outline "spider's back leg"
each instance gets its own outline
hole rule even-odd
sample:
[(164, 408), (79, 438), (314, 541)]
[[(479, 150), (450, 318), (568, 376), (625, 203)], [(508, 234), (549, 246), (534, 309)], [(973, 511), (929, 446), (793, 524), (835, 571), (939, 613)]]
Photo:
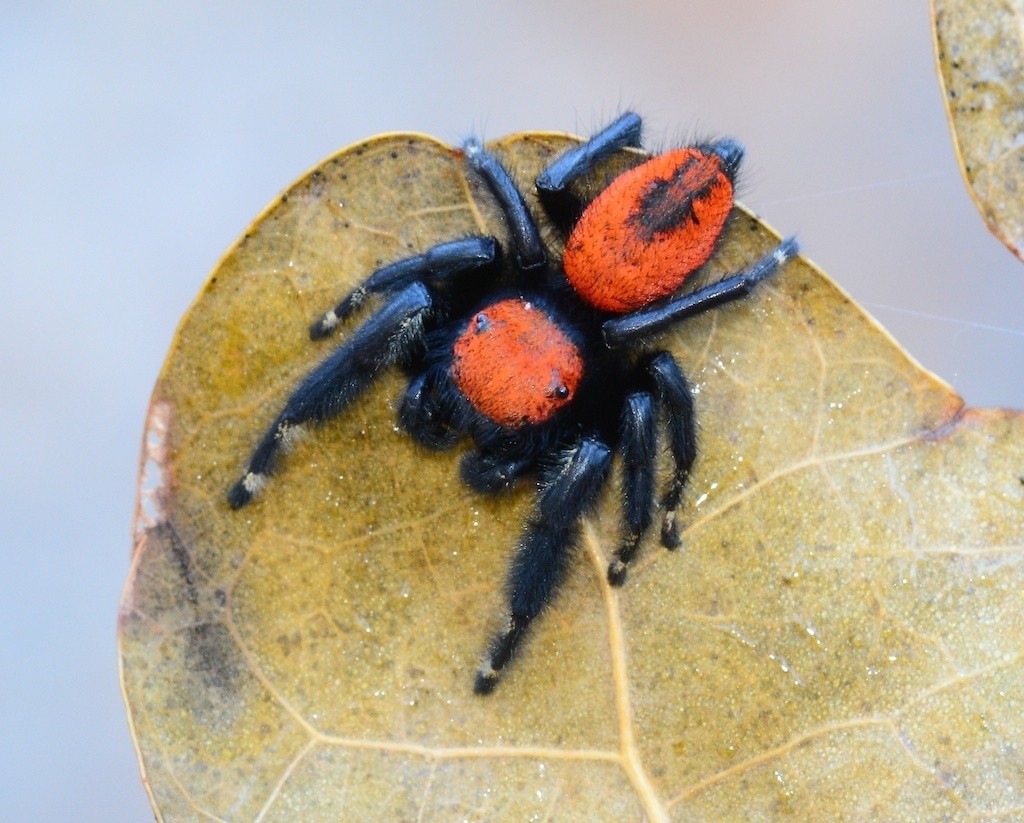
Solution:
[[(512, 259), (519, 271), (528, 272), (542, 269), (547, 265), (548, 257), (535, 221), (526, 204), (521, 191), (508, 171), (476, 138), (465, 141), (464, 148), (467, 165), (482, 177), (500, 206), (508, 226)], [(564, 207), (569, 196), (567, 188), (570, 183), (624, 146), (639, 147), (642, 124), (639, 116), (631, 112), (626, 112), (586, 142), (563, 153), (539, 175), (536, 181), (537, 191), (549, 213), (557, 216), (567, 211)]]
[(523, 273), (543, 269), (547, 264), (547, 252), (541, 239), (539, 230), (525, 202), (521, 192), (509, 173), (494, 154), (485, 149), (476, 138), (465, 141), (464, 150), (467, 165), (482, 177), (497, 201), (505, 217), (510, 236), (511, 255), (516, 268)]
[(543, 198), (562, 193), (572, 181), (586, 174), (601, 162), (622, 148), (627, 147), (639, 148), (641, 144), (642, 124), (640, 115), (627, 111), (584, 143), (567, 150), (541, 172), (536, 181), (537, 188)]
[(727, 277), (691, 293), (655, 302), (637, 310), (609, 319), (603, 323), (602, 330), (605, 341), (610, 348), (627, 346), (654, 334), (681, 320), (746, 296), (760, 283), (774, 274), (799, 253), (799, 244), (794, 236), (784, 240), (772, 251), (761, 257), (741, 273)]

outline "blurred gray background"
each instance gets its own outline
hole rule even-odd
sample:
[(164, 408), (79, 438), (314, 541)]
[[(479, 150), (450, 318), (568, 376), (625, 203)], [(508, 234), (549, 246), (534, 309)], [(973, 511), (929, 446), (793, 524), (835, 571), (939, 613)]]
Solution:
[(629, 105), (647, 117), (649, 144), (664, 146), (694, 133), (735, 135), (748, 147), (742, 199), (781, 231), (799, 233), (806, 253), (888, 327), (919, 361), (958, 388), (971, 405), (1024, 406), (1024, 267), (987, 233), (960, 180), (936, 81), (926, 0), (762, 0), (579, 2), (553, 0), (273, 4), (184, 2), (162, 5), (114, 0), (102, 4), (2, 3), (0, 14), (0, 573), (0, 820), (140, 821), (150, 818), (119, 694), (115, 642), (117, 603), (128, 564), (138, 447), (149, 394), (178, 320), (220, 256), (262, 208), (304, 170), (349, 142), (386, 130), (418, 130), (455, 142), (476, 129), (491, 137), (530, 128), (586, 132)]

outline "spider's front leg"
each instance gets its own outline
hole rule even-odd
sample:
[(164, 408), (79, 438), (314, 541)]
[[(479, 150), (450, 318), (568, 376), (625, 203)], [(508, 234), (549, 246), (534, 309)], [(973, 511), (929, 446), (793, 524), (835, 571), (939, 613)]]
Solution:
[(281, 448), (288, 445), (307, 423), (319, 424), (340, 413), (388, 367), (402, 361), (410, 347), (422, 338), (424, 320), (432, 305), (430, 294), (424, 285), (416, 282), (399, 292), (306, 376), (292, 394), (253, 452), (244, 475), (228, 492), (228, 502), (236, 509), (246, 505), (265, 485)]
[(511, 566), (507, 582), (509, 613), (507, 626), (493, 639), (487, 658), (477, 674), (474, 690), (477, 694), (488, 694), (494, 689), (502, 670), (515, 654), (528, 627), (550, 600), (564, 578), (571, 552), (578, 538), (582, 516), (591, 509), (606, 478), (610, 462), (610, 448), (595, 439), (585, 439), (563, 454), (558, 467), (539, 493), (535, 510), (526, 528)]

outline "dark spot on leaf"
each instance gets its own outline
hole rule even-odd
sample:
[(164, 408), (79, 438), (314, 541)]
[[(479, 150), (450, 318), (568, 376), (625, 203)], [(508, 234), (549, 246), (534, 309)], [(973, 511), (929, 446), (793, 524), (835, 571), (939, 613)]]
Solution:
[(214, 690), (222, 692), (235, 690), (239, 676), (244, 669), (244, 662), (228, 630), (222, 624), (203, 624), (188, 629), (188, 639), (185, 652), (185, 662), (188, 670), (198, 681), (197, 685), (203, 690)]
[(169, 520), (151, 529), (150, 537), (154, 545), (164, 546), (175, 573), (179, 576), (182, 585), (180, 589), (192, 606), (197, 606), (199, 598), (194, 573), (190, 548), (180, 534), (172, 521)]

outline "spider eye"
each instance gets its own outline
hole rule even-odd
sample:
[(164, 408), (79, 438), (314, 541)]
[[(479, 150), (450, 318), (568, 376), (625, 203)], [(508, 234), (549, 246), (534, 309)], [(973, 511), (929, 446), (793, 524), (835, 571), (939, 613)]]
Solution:
[(551, 371), (551, 379), (548, 390), (547, 396), (554, 399), (562, 401), (566, 400), (570, 395), (570, 390), (566, 383), (562, 381), (559, 368)]
[(485, 313), (481, 312), (476, 315), (474, 319), (476, 326), (475, 332), (479, 333), (486, 333), (491, 327), (491, 321)]

